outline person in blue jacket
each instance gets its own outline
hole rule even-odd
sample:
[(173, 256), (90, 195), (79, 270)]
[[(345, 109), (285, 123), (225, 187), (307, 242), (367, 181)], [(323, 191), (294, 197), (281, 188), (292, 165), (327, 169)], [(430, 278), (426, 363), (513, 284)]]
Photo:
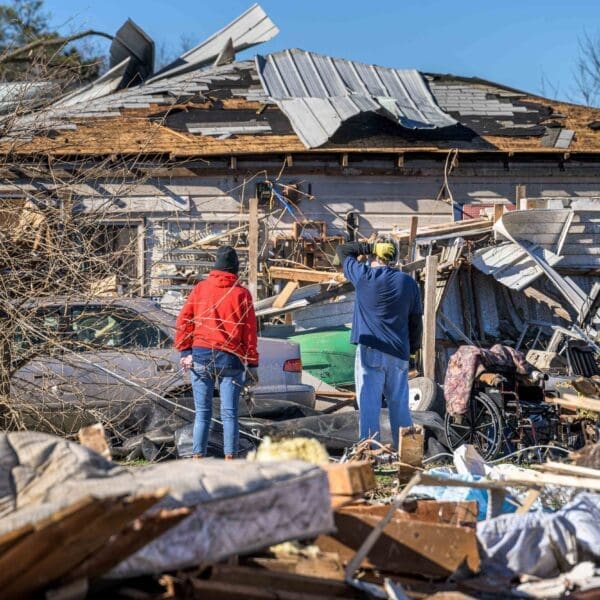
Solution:
[[(357, 345), (355, 364), (355, 378), (357, 399), (359, 410), (359, 434), (361, 440), (380, 435), (380, 415), (383, 396), (387, 403), (394, 447), (398, 448), (399, 428), (411, 426), (412, 420), (408, 403), (408, 381), (409, 357), (421, 347), (422, 327), (422, 307), (418, 285), (413, 278), (393, 267), (397, 260), (398, 250), (392, 238), (381, 237), (375, 242), (351, 242), (339, 245), (337, 251), (345, 276), (353, 285), (356, 291), (351, 337), (351, 342)], [(368, 258), (365, 262), (358, 262), (360, 254)]]

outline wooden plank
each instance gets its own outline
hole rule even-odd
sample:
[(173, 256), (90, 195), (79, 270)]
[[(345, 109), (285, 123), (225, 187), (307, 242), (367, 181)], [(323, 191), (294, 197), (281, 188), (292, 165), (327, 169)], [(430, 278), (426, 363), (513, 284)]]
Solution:
[[(416, 239), (423, 237), (433, 237), (443, 235), (458, 233), (467, 230), (480, 230), (483, 232), (492, 229), (492, 222), (486, 218), (472, 219), (465, 221), (449, 221), (445, 223), (417, 228)], [(399, 242), (408, 242), (410, 238), (410, 229), (406, 229), (393, 235)]]
[(534, 488), (542, 488), (548, 485), (555, 485), (569, 487), (573, 487), (579, 489), (589, 489), (595, 491), (600, 491), (600, 479), (587, 477), (570, 476), (522, 470), (517, 473), (509, 475), (502, 475), (501, 479), (472, 481), (468, 482), (451, 479), (446, 479), (429, 475), (426, 473), (421, 473), (421, 483), (424, 485), (441, 485), (455, 487), (467, 487), (479, 489), (505, 489), (512, 486), (520, 486)]
[(415, 261), (415, 249), (416, 245), (415, 242), (417, 233), (418, 225), (418, 216), (412, 216), (411, 219), (409, 231), (408, 243), (407, 260), (410, 261)]
[(288, 281), (279, 295), (274, 299), (272, 306), (274, 308), (281, 308), (285, 306), (294, 292), (299, 286), (298, 281)]
[(269, 272), (272, 279), (285, 279), (293, 281), (297, 281), (319, 283), (331, 282), (344, 283), (347, 281), (342, 273), (331, 272), (307, 269), (301, 269), (286, 267), (279, 267), (273, 266), (269, 268)]
[(259, 248), (259, 230), (258, 207), (258, 199), (256, 195), (252, 195), (249, 200), (248, 242), (248, 288), (253, 298), (257, 299), (258, 283), (258, 270)]
[(600, 478), (600, 469), (598, 469), (576, 465), (550, 461), (539, 465), (533, 465), (534, 469), (552, 473), (585, 477)]
[[(412, 520), (455, 525), (475, 525), (477, 521), (478, 510), (477, 501), (455, 501), (415, 500), (408, 500), (393, 514), (392, 521), (401, 521)], [(384, 517), (389, 509), (389, 505), (379, 504), (356, 504), (339, 509), (342, 513), (355, 514), (356, 516), (367, 515), (375, 517)]]
[(581, 396), (570, 393), (564, 393), (561, 398), (555, 398), (545, 397), (545, 401), (548, 403), (562, 406), (566, 408), (589, 410), (597, 412), (600, 412), (600, 400), (585, 396)]
[(7, 549), (13, 546), (22, 539), (29, 534), (34, 531), (34, 526), (31, 524), (27, 524), (8, 532), (0, 536), (0, 555), (4, 553)]
[(435, 379), (435, 359), (436, 325), (436, 294), (437, 276), (438, 256), (428, 256), (426, 260), (425, 275), (424, 309), (423, 324), (423, 333), (422, 354), (423, 376)]

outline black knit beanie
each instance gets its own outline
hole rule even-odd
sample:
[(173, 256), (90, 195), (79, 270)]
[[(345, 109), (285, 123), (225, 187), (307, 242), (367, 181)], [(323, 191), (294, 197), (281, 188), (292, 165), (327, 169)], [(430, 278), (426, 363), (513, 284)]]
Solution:
[(239, 261), (238, 256), (234, 248), (230, 246), (222, 246), (217, 249), (216, 258), (214, 269), (234, 274), (237, 274), (239, 270)]

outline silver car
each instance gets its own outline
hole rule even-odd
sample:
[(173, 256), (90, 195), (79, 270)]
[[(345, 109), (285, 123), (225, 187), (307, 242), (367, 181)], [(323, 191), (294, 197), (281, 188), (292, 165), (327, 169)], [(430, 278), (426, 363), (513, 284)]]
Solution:
[[(11, 379), (12, 416), (22, 420), (20, 426), (70, 435), (84, 425), (100, 421), (124, 436), (144, 431), (177, 411), (180, 406), (193, 407), (189, 375), (183, 374), (179, 366), (179, 353), (172, 347), (176, 319), (150, 300), (137, 298), (99, 298), (93, 301), (66, 300), (36, 303), (28, 309), (31, 318), (16, 330), (13, 347), (13, 361), (16, 369)], [(302, 368), (298, 343), (259, 337), (258, 347), (260, 356), (259, 385), (253, 390), (254, 401), (260, 405), (261, 399), (276, 398), (314, 407), (315, 393), (312, 387), (301, 383)]]

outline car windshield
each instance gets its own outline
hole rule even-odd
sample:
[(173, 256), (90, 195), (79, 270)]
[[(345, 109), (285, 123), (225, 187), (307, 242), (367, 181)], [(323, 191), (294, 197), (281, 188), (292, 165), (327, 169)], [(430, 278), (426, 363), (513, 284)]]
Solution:
[(165, 347), (169, 340), (168, 336), (160, 329), (132, 310), (124, 308), (81, 307), (72, 309), (72, 328), (74, 339), (80, 346), (98, 348), (113, 348), (124, 349)]
[(20, 327), (15, 331), (12, 351), (13, 359), (20, 361), (39, 353), (59, 353), (67, 350), (81, 352), (88, 350), (108, 350), (113, 349), (126, 350), (160, 348), (168, 347), (171, 341), (168, 335), (161, 329), (133, 310), (123, 307), (91, 306), (61, 307), (44, 307), (35, 312), (27, 329)]

